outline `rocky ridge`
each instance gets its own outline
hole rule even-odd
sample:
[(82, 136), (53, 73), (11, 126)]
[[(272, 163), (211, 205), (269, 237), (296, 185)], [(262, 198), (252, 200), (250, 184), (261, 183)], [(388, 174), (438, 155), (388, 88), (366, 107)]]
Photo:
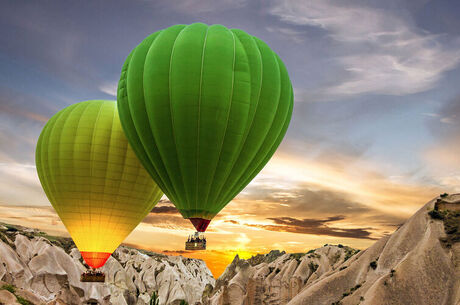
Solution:
[[(81, 283), (78, 277), (84, 269), (80, 255), (70, 239), (52, 237), (36, 230), (0, 225), (0, 304), (86, 304), (91, 301), (100, 304), (147, 304), (153, 291), (159, 291), (160, 304), (178, 304), (185, 299), (189, 304), (218, 305), (256, 305), (260, 304), (285, 305), (388, 305), (460, 305), (460, 210), (456, 204), (460, 204), (460, 195), (443, 195), (429, 202), (392, 234), (384, 237), (366, 250), (361, 251), (340, 245), (329, 245), (304, 253), (289, 254), (275, 250), (265, 255), (258, 255), (246, 260), (236, 257), (216, 282), (204, 263), (199, 260), (175, 257), (124, 247), (118, 248), (103, 269), (107, 276), (106, 285)], [(28, 299), (31, 303), (17, 302)]]
[(203, 303), (207, 305), (244, 305), (248, 304), (311, 305), (428, 305), (460, 305), (460, 210), (438, 210), (435, 204), (441, 200), (452, 203), (454, 198), (459, 198), (456, 204), (460, 204), (460, 195), (445, 195), (431, 200), (392, 234), (382, 238), (369, 248), (354, 255), (354, 250), (340, 245), (323, 247), (305, 255), (287, 254), (279, 251), (245, 260), (236, 257), (216, 283), (215, 288), (203, 294)]
[(272, 251), (268, 254), (255, 256), (247, 260), (240, 259), (237, 255), (217, 281), (214, 289), (204, 293), (203, 298), (203, 304), (210, 305), (245, 304), (286, 304), (303, 289), (324, 275), (338, 270), (340, 266), (360, 251), (343, 245), (324, 245), (326, 246), (304, 253), (298, 253), (290, 254), (276, 250)]
[(150, 296), (154, 291), (158, 292), (160, 304), (179, 304), (181, 300), (186, 300), (190, 305), (201, 299), (204, 288), (214, 285), (215, 281), (211, 273), (204, 262), (200, 260), (185, 258), (181, 256), (168, 256), (122, 246), (117, 249), (101, 270), (106, 274), (106, 283), (80, 283), (80, 274), (86, 270), (80, 255), (70, 239), (53, 237), (37, 230), (29, 229), (18, 226), (10, 226), (0, 225), (0, 287), (14, 289), (14, 294), (6, 289), (0, 290), (0, 303), (15, 295), (36, 304), (85, 304), (92, 302), (103, 305), (109, 304), (126, 305), (143, 305), (149, 303)]

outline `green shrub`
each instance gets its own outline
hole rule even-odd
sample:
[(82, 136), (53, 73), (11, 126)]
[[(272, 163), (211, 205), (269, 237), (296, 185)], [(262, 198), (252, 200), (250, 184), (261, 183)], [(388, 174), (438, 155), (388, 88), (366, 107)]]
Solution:
[(375, 270), (377, 267), (377, 262), (376, 261), (372, 261), (369, 265), (371, 268)]
[(8, 284), (6, 284), (2, 286), (1, 289), (4, 290), (10, 291), (9, 292), (14, 294), (15, 292), (15, 286)]
[(189, 303), (185, 300), (181, 300), (179, 305), (189, 305)]
[(152, 305), (159, 305), (159, 297), (156, 291), (154, 291), (151, 297), (149, 304)]
[(345, 248), (345, 253), (344, 262), (346, 261), (354, 255), (358, 253), (361, 250), (355, 250), (351, 248), (347, 247), (343, 247)]
[(33, 303), (25, 299), (20, 296), (16, 296), (17, 300), (18, 303), (22, 305), (34, 305)]
[(444, 218), (444, 213), (441, 212), (437, 210), (434, 209), (432, 210), (428, 213), (431, 217), (432, 219), (436, 219), (443, 220)]
[(312, 273), (313, 273), (318, 269), (319, 265), (314, 263), (315, 262), (310, 262), (308, 265)]
[(357, 285), (349, 290), (352, 292), (358, 289), (362, 286), (361, 284), (357, 284)]

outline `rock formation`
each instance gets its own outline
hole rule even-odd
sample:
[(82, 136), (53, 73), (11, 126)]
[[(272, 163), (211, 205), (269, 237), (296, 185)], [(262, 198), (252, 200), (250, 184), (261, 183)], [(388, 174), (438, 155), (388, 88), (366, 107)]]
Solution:
[[(460, 213), (456, 209), (446, 210), (434, 209), (437, 198), (429, 202), (392, 234), (381, 239), (368, 249), (355, 254), (355, 250), (347, 247), (326, 245), (305, 255), (273, 251), (266, 255), (260, 255), (245, 261), (236, 257), (216, 283), (215, 288), (203, 294), (203, 303), (207, 305), (255, 305), (259, 304), (318, 305), (397, 305), (460, 305)], [(458, 195), (444, 196), (443, 201), (454, 202)]]
[(246, 260), (236, 257), (216, 282), (203, 261), (179, 256), (174, 257), (120, 246), (102, 269), (106, 274), (106, 284), (81, 283), (78, 278), (84, 269), (80, 255), (70, 239), (51, 237), (42, 232), (20, 227), (0, 226), (0, 303), (17, 305), (20, 298), (35, 304), (84, 304), (88, 303), (125, 305), (129, 304), (146, 305), (153, 291), (158, 291), (161, 304), (176, 305), (183, 299), (190, 304), (217, 305), (387, 305), (460, 305), (460, 211), (456, 205), (460, 203), (460, 196), (443, 194), (441, 198), (436, 198), (429, 202), (392, 234), (381, 239), (368, 249), (361, 251), (340, 245), (329, 245), (304, 253), (289, 254), (275, 250), (265, 255), (258, 255)]
[(342, 245), (325, 245), (324, 247), (305, 253), (290, 254), (276, 250), (272, 251), (268, 254), (255, 256), (248, 260), (240, 259), (237, 255), (219, 278), (214, 289), (203, 297), (203, 303), (208, 305), (265, 304), (286, 304), (303, 289), (325, 274), (335, 271), (346, 261), (359, 251)]
[(176, 256), (169, 256), (120, 246), (109, 259), (102, 270), (106, 275), (106, 283), (80, 283), (80, 275), (85, 269), (78, 251), (73, 245), (70, 239), (51, 237), (42, 232), (15, 226), (0, 226), (0, 287), (12, 287), (14, 294), (4, 288), (0, 290), (0, 303), (9, 304), (11, 297), (19, 296), (36, 304), (87, 304), (87, 302), (96, 302), (96, 304), (137, 305), (148, 304), (151, 294), (155, 291), (159, 293), (160, 304), (178, 304), (182, 300), (186, 300), (190, 305), (200, 300), (206, 285), (214, 285), (215, 281), (211, 273), (203, 261)]

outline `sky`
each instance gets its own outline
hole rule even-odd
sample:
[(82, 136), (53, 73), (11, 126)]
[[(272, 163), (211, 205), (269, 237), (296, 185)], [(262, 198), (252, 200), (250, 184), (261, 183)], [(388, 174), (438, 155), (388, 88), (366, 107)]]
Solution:
[(260, 173), (212, 222), (207, 231), (208, 250), (197, 252), (184, 251), (184, 241), (193, 231), (192, 225), (181, 217), (167, 198), (163, 198), (126, 240), (125, 244), (168, 254), (202, 258), (217, 277), (236, 254), (245, 258), (275, 249), (302, 253), (327, 243), (340, 243), (364, 250), (381, 237), (392, 232), (426, 202), (442, 192), (460, 192), (460, 31), (460, 2), (444, 0), (398, 1), (258, 0), (151, 1), (147, 0), (119, 1), (42, 1), (0, 0), (0, 221), (35, 227), (54, 234), (67, 235), (66, 231), (42, 190), (36, 172), (34, 160), (35, 145), (41, 130), (48, 119), (59, 110), (74, 103), (91, 99), (116, 99), (116, 89), (122, 64), (129, 52), (149, 34), (175, 24), (201, 22), (241, 29), (264, 40), (283, 60), (289, 72), (295, 93), (293, 116), (284, 140), (271, 160)]

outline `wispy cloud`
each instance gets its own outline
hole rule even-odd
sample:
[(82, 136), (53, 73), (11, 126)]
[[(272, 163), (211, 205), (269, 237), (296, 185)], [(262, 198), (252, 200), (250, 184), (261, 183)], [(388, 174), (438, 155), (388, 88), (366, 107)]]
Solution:
[(180, 214), (176, 215), (172, 215), (169, 213), (151, 213), (145, 217), (142, 221), (142, 223), (148, 224), (154, 227), (172, 230), (190, 230), (192, 227), (191, 223), (187, 220), (183, 219)]
[(25, 118), (30, 120), (42, 123), (46, 123), (47, 122), (49, 118), (48, 117), (41, 114), (28, 111), (24, 109), (15, 108), (11, 106), (4, 104), (0, 106), (0, 111), (4, 114), (9, 116), (13, 116)]
[[(0, 163), (0, 172), (2, 173), (0, 176), (0, 203), (22, 205), (26, 204), (32, 206), (50, 204), (41, 186), (37, 175), (35, 166), (34, 165), (9, 162), (5, 163)], [(21, 193), (21, 197), (17, 195)]]
[(278, 217), (266, 218), (275, 224), (242, 224), (246, 226), (260, 228), (271, 231), (305, 234), (324, 235), (336, 237), (354, 238), (363, 239), (376, 239), (371, 236), (370, 228), (341, 228), (332, 226), (331, 223), (338, 221), (345, 220), (344, 216), (340, 215), (321, 219), (308, 218), (300, 219), (292, 217)]
[(277, 34), (282, 35), (290, 39), (296, 43), (301, 43), (305, 41), (305, 33), (301, 31), (293, 29), (289, 27), (285, 26), (286, 27), (280, 26), (267, 26), (266, 29), (268, 32)]
[(374, 8), (356, 3), (351, 5), (341, 1), (329, 1), (317, 0), (313, 1), (286, 0), (275, 2), (270, 12), (287, 24), (300, 25), (320, 28), (334, 41), (337, 54), (336, 61), (344, 71), (344, 77), (337, 83), (318, 89), (318, 92), (309, 93), (317, 99), (333, 99), (367, 93), (395, 95), (405, 95), (424, 91), (432, 88), (445, 72), (457, 66), (460, 61), (460, 41), (458, 37), (450, 41), (439, 35), (433, 35), (418, 29), (408, 20), (396, 15), (393, 11)]
[(152, 209), (151, 213), (158, 214), (179, 214), (179, 211), (173, 206), (156, 206)]
[(246, 0), (205, 0), (201, 1), (185, 0), (174, 0), (170, 1), (166, 1), (168, 7), (171, 7), (175, 10), (179, 12), (188, 14), (193, 15), (203, 14), (213, 12), (220, 12), (231, 9), (238, 9), (243, 7), (247, 5), (248, 1)]
[(460, 179), (460, 136), (459, 132), (460, 128), (460, 94), (454, 98), (443, 104), (438, 111), (437, 116), (427, 122), (429, 128), (435, 138), (434, 142), (421, 152), (423, 158), (427, 163), (428, 170), (433, 180), (448, 191), (460, 191), (459, 183)]
[(105, 82), (99, 86), (99, 90), (104, 93), (112, 96), (115, 97), (117, 96), (117, 92), (118, 82)]

